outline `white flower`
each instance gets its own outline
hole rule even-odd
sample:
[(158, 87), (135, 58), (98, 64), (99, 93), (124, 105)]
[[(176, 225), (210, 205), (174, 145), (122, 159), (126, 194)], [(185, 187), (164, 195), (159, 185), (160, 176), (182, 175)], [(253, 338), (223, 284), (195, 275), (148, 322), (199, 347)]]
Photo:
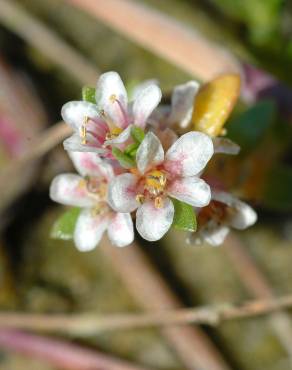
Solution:
[(95, 248), (98, 244), (103, 234), (106, 230), (111, 241), (115, 245), (121, 247), (128, 245), (133, 241), (134, 237), (133, 226), (130, 213), (118, 213), (113, 211), (109, 206), (107, 202), (108, 182), (114, 178), (114, 171), (110, 164), (103, 161), (94, 153), (74, 152), (68, 152), (76, 168), (80, 175), (74, 174), (62, 174), (55, 177), (52, 182), (50, 189), (50, 198), (57, 202), (66, 205), (75, 206), (83, 208), (78, 218), (74, 233), (74, 241), (77, 248), (81, 251), (89, 251)]
[(191, 234), (188, 240), (189, 243), (198, 244), (205, 242), (213, 246), (220, 246), (224, 241), (231, 228), (242, 230), (252, 226), (257, 220), (257, 214), (250, 206), (228, 193), (220, 191), (212, 191), (212, 199), (208, 206), (199, 210), (198, 213), (198, 225), (199, 227), (197, 232)]
[(211, 196), (209, 186), (197, 176), (203, 169), (213, 154), (213, 147), (212, 140), (205, 134), (198, 132), (190, 132), (180, 137), (168, 150), (165, 155), (163, 148), (159, 140), (153, 133), (149, 132), (139, 147), (136, 156), (137, 170), (118, 176), (111, 181), (109, 189), (109, 202), (113, 209), (119, 212), (131, 212), (138, 208), (136, 218), (136, 226), (138, 231), (144, 239), (151, 241), (159, 240), (168, 230), (173, 222), (174, 212), (174, 206), (169, 196), (197, 207), (202, 207), (208, 204)]
[(190, 122), (192, 116), (195, 99), (197, 93), (199, 88), (199, 83), (192, 80), (187, 83), (175, 86), (175, 87), (172, 93), (170, 106), (165, 105), (157, 108), (153, 113), (150, 118), (150, 120), (154, 125), (158, 125), (163, 128), (167, 127), (171, 127), (186, 128)]
[(108, 146), (113, 145), (118, 145), (124, 143), (129, 139), (130, 135), (131, 126), (136, 125), (143, 129), (149, 116), (159, 103), (161, 99), (161, 92), (158, 86), (154, 83), (145, 85), (144, 88), (138, 91), (133, 101), (129, 103), (125, 87), (118, 73), (114, 72), (108, 72), (101, 75), (97, 83), (96, 90), (96, 104), (91, 103), (84, 101), (74, 101), (66, 103), (62, 108), (61, 114), (64, 121), (73, 128), (74, 134), (64, 142), (65, 149), (71, 151), (91, 151), (99, 153), (107, 157), (111, 157), (111, 152)]

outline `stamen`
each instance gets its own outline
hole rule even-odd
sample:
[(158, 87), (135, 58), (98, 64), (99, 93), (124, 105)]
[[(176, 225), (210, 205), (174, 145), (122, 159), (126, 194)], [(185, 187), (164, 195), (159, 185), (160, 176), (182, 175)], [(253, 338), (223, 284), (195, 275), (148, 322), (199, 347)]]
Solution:
[(162, 198), (160, 197), (156, 197), (154, 201), (155, 208), (159, 209), (163, 207), (164, 203)]
[(162, 193), (166, 185), (167, 180), (166, 176), (163, 172), (158, 170), (153, 170), (155, 171), (151, 171), (146, 177), (146, 188), (154, 195), (158, 195), (161, 191)]
[(142, 194), (137, 194), (136, 197), (136, 201), (140, 203), (141, 204), (143, 204), (145, 200), (145, 196)]
[(80, 135), (82, 140), (81, 141), (82, 145), (86, 145), (87, 143), (86, 137), (87, 135), (87, 130), (86, 126), (88, 123), (90, 119), (88, 116), (85, 116), (83, 120), (83, 123), (80, 129)]
[(115, 103), (117, 100), (117, 96), (114, 94), (112, 94), (109, 98), (109, 100), (112, 102), (110, 103)]

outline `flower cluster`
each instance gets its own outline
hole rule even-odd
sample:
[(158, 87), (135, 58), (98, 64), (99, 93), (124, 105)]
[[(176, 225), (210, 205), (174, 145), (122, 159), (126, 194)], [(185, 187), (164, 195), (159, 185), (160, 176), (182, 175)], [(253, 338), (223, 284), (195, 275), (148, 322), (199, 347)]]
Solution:
[(204, 179), (204, 169), (215, 153), (237, 154), (239, 149), (236, 144), (225, 138), (212, 137), (201, 131), (187, 131), (192, 118), (195, 98), (198, 93), (198, 83), (194, 81), (175, 87), (169, 105), (159, 105), (162, 94), (156, 82), (147, 81), (136, 88), (129, 100), (124, 84), (116, 71), (102, 74), (97, 83), (96, 89), (91, 89), (84, 95), (84, 101), (73, 101), (64, 105), (61, 113), (64, 120), (74, 131), (73, 135), (64, 142), (64, 147), (68, 152), (78, 174), (60, 174), (51, 183), (50, 195), (53, 200), (62, 204), (81, 208), (75, 227), (73, 237), (77, 248), (82, 251), (91, 250), (97, 245), (105, 231), (113, 244), (120, 247), (128, 245), (134, 240), (133, 218), (139, 234), (148, 241), (156, 241), (163, 237), (172, 225), (191, 232), (188, 241), (197, 244), (205, 241), (215, 246), (222, 243), (230, 227), (243, 229), (253, 224), (256, 220), (256, 215), (252, 208), (225, 192), (210, 187)]

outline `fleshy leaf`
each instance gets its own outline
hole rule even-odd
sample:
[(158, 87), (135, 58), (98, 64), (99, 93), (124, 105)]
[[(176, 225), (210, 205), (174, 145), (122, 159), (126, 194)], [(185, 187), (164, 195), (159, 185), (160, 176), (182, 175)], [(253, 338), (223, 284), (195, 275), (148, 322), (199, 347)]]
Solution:
[(139, 144), (135, 143), (129, 145), (125, 148), (124, 153), (126, 154), (132, 158), (135, 158), (137, 150), (139, 146)]
[(135, 161), (131, 156), (127, 154), (122, 152), (122, 151), (115, 147), (113, 149), (112, 147), (112, 152), (113, 156), (117, 159), (122, 167), (126, 168), (130, 168), (135, 167)]
[(73, 207), (64, 213), (55, 221), (51, 230), (50, 236), (55, 239), (69, 240), (73, 238), (73, 235), (78, 216), (79, 216), (81, 209), (77, 207)]
[(178, 229), (186, 231), (190, 231), (192, 232), (196, 231), (197, 225), (196, 216), (194, 210), (192, 206), (186, 203), (180, 201), (176, 199), (172, 198), (172, 201), (174, 205), (175, 211), (173, 222), (173, 226)]
[(91, 103), (96, 104), (96, 97), (95, 99), (96, 90), (95, 88), (88, 86), (84, 86), (82, 89), (82, 98), (83, 100)]
[(134, 140), (139, 143), (141, 143), (143, 140), (145, 136), (145, 135), (144, 131), (140, 128), (136, 126), (133, 126), (131, 129), (131, 135)]
[(194, 130), (203, 132), (213, 137), (220, 135), (223, 127), (237, 100), (240, 92), (240, 76), (236, 74), (227, 74), (218, 77), (205, 85), (203, 85), (196, 96), (192, 118), (192, 124)]
[(273, 122), (275, 115), (275, 105), (273, 101), (266, 100), (260, 102), (256, 104), (234, 119), (228, 124), (227, 129), (227, 135), (230, 139), (238, 144), (241, 148), (243, 152), (250, 151), (258, 146), (260, 141), (264, 136), (266, 132)]

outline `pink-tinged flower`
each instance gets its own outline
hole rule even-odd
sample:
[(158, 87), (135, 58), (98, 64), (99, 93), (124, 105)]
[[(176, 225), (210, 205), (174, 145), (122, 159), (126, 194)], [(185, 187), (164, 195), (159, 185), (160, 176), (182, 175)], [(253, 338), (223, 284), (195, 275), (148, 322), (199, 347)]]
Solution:
[(161, 99), (161, 92), (159, 88), (156, 84), (148, 84), (136, 94), (135, 99), (129, 103), (125, 87), (118, 73), (114, 72), (108, 72), (101, 75), (97, 83), (96, 90), (96, 104), (84, 101), (74, 101), (66, 103), (62, 108), (61, 114), (64, 121), (73, 128), (74, 134), (64, 142), (65, 149), (71, 151), (93, 151), (109, 157), (111, 152), (109, 146), (125, 143), (130, 137), (131, 126), (135, 125), (143, 129), (149, 116), (159, 103)]
[(153, 133), (149, 132), (139, 147), (136, 155), (137, 169), (129, 173), (123, 174), (116, 177), (111, 181), (109, 189), (109, 202), (113, 209), (119, 212), (131, 212), (137, 209), (136, 220), (137, 230), (144, 239), (151, 241), (159, 240), (168, 230), (173, 222), (174, 212), (174, 207), (170, 198), (172, 197), (196, 207), (202, 207), (208, 204), (210, 200), (210, 188), (204, 181), (197, 176), (203, 169), (213, 154), (213, 147), (212, 140), (205, 134), (198, 132), (190, 132), (180, 137), (168, 150), (165, 155), (163, 148), (159, 140)]
[(197, 232), (191, 234), (188, 240), (189, 244), (201, 244), (205, 242), (213, 246), (218, 246), (223, 243), (231, 228), (239, 230), (245, 229), (253, 225), (257, 220), (257, 214), (250, 206), (228, 193), (220, 191), (212, 191), (212, 199), (208, 206), (198, 210), (198, 214), (197, 218), (198, 222), (198, 228)]
[(128, 245), (133, 241), (134, 237), (133, 226), (130, 213), (121, 213), (113, 211), (107, 203), (108, 184), (113, 178), (115, 174), (110, 164), (100, 159), (95, 153), (73, 152), (68, 152), (76, 169), (80, 175), (74, 174), (60, 174), (53, 179), (50, 189), (50, 197), (55, 201), (64, 205), (75, 206), (82, 208), (75, 227), (74, 236), (74, 241), (77, 248), (81, 251), (87, 251), (91, 250), (97, 246), (104, 232), (107, 230), (109, 238), (114, 245), (121, 247)]

